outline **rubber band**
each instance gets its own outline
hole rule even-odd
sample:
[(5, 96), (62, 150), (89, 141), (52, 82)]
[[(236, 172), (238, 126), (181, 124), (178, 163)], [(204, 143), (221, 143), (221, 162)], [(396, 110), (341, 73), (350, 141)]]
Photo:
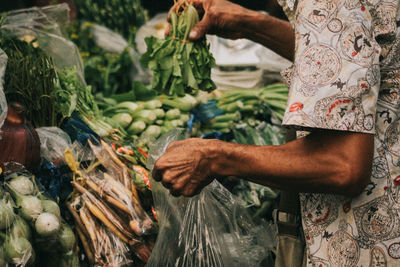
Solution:
[(186, 40), (179, 39), (174, 36), (170, 37), (174, 40), (175, 40), (185, 43), (193, 43), (193, 42)]

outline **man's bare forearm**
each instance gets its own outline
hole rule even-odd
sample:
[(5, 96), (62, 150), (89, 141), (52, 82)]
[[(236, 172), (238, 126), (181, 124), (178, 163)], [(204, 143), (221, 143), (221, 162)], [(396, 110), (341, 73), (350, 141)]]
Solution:
[(193, 40), (196, 40), (203, 37), (206, 33), (211, 34), (215, 34), (221, 37), (232, 39), (244, 38), (249, 39), (267, 47), (289, 60), (293, 60), (295, 39), (293, 30), (291, 24), (287, 21), (275, 18), (264, 13), (248, 9), (229, 1), (221, 0), (194, 0), (194, 4), (200, 11), (202, 18), (200, 22), (194, 27), (189, 37)]
[(278, 54), (292, 61), (294, 56), (295, 41), (294, 34), (291, 24), (287, 21), (276, 18), (263, 13), (249, 10), (239, 18), (244, 21), (239, 24), (243, 33), (243, 38), (251, 40), (271, 49)]
[(212, 166), (212, 172), (219, 176), (237, 176), (258, 183), (289, 191), (331, 193), (354, 196), (360, 193), (369, 181), (373, 155), (373, 135), (353, 133), (342, 133), (331, 132), (327, 133), (317, 133), (288, 143), (280, 146), (254, 146), (227, 144), (216, 147), (218, 156)]

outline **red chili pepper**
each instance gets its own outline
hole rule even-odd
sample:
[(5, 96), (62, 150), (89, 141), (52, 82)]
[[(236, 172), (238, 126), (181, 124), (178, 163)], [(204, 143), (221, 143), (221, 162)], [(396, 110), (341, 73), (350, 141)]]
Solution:
[(399, 186), (400, 184), (400, 176), (398, 176), (393, 180), (394, 186)]
[(148, 154), (139, 147), (138, 146), (138, 151), (146, 158), (148, 158)]
[(133, 165), (133, 170), (140, 175), (140, 176), (143, 180), (146, 185), (151, 191), (151, 183), (149, 178), (149, 174), (147, 170), (141, 166), (137, 165), (135, 165), (134, 167)]
[(289, 109), (290, 112), (293, 112), (298, 111), (303, 109), (304, 107), (302, 103), (297, 102), (293, 104), (292, 104)]

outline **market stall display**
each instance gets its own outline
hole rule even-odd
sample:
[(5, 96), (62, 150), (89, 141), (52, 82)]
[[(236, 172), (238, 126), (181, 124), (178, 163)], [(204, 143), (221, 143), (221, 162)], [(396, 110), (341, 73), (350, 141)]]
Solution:
[[(215, 231), (213, 244), (203, 252), (216, 257), (203, 258), (204, 265), (218, 259), (225, 263), (244, 264), (250, 261), (256, 265), (273, 260), (274, 232), (271, 213), (280, 193), (267, 187), (244, 182), (214, 183), (204, 195), (191, 201), (172, 199), (158, 183), (152, 183), (149, 161), (154, 160), (154, 145), (176, 133), (183, 131), (187, 137), (216, 138), (237, 143), (259, 145), (277, 145), (283, 143), (283, 130), (279, 127), (284, 111), (288, 92), (286, 86), (280, 82), (239, 90), (218, 90), (211, 77), (215, 61), (206, 39), (193, 43), (187, 41), (188, 33), (199, 18), (197, 12), (188, 0), (175, 1), (171, 34), (164, 39), (146, 36), (147, 51), (137, 52), (135, 40), (137, 29), (148, 20), (146, 12), (136, 0), (108, 1), (98, 4), (88, 0), (75, 0), (79, 16), (73, 24), (68, 24), (68, 8), (66, 4), (12, 11), (3, 16), (0, 25), (0, 77), (5, 76), (0, 85), (0, 233), (0, 266), (28, 265), (45, 266), (160, 266), (161, 262), (174, 258), (195, 263), (195, 257), (180, 257), (194, 248), (177, 245), (173, 237), (181, 233), (187, 243), (206, 242), (207, 235), (202, 235), (202, 240), (193, 239), (193, 232)], [(202, 207), (210, 211), (199, 217), (189, 217), (190, 213), (199, 211)], [(177, 212), (174, 218), (165, 213), (171, 209)], [(262, 242), (256, 237), (261, 234), (269, 236)], [(178, 214), (188, 219), (180, 222)], [(128, 18), (125, 13), (137, 14)], [(220, 207), (212, 214), (212, 207)], [(213, 225), (206, 224), (212, 217)], [(232, 215), (231, 210), (241, 212)], [(224, 253), (217, 255), (223, 247)]]

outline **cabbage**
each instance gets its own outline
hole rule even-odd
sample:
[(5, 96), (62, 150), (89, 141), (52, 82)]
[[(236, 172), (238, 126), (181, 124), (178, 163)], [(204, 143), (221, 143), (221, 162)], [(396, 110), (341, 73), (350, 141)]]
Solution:
[(10, 228), (7, 233), (9, 237), (16, 238), (21, 237), (26, 239), (29, 240), (31, 239), (31, 231), (30, 227), (26, 221), (19, 216), (16, 216), (15, 220), (11, 227)]
[(7, 203), (3, 200), (0, 200), (0, 230), (3, 230), (9, 228), (13, 223), (15, 219), (15, 214), (12, 207)]
[(35, 190), (34, 191), (34, 186), (32, 182), (28, 177), (24, 176), (18, 176), (13, 178), (8, 182), (8, 183), (15, 191), (22, 195), (30, 195), (34, 194)]
[(59, 240), (58, 240), (62, 251), (66, 253), (72, 251), (74, 247), (76, 240), (75, 235), (71, 228), (68, 226), (64, 224), (63, 224), (60, 231), (59, 236)]
[[(5, 259), (5, 255), (4, 248), (2, 247), (0, 247), (0, 266), (7, 266), (7, 263)], [(3, 244), (2, 245), (3, 247)]]
[(16, 203), (19, 208), (20, 214), (25, 220), (29, 221), (33, 221), (42, 213), (43, 209), (41, 202), (36, 196), (24, 195), (23, 195), (19, 193), (15, 190), (8, 184), (6, 184), (6, 188), (13, 196), (16, 201)]
[(35, 229), (38, 235), (45, 237), (50, 236), (51, 236), (59, 232), (60, 228), (60, 222), (59, 218), (55, 215), (51, 213), (43, 212), (45, 213), (40, 214), (35, 223)]
[(43, 212), (46, 212), (51, 213), (55, 215), (59, 218), (61, 219), (60, 209), (57, 203), (51, 200), (41, 200), (41, 203), (43, 208)]
[(31, 244), (27, 239), (20, 237), (22, 238), (8, 238), (5, 245), (5, 256), (8, 262), (12, 263), (18, 266), (25, 266), (33, 263), (35, 259), (35, 254)]

